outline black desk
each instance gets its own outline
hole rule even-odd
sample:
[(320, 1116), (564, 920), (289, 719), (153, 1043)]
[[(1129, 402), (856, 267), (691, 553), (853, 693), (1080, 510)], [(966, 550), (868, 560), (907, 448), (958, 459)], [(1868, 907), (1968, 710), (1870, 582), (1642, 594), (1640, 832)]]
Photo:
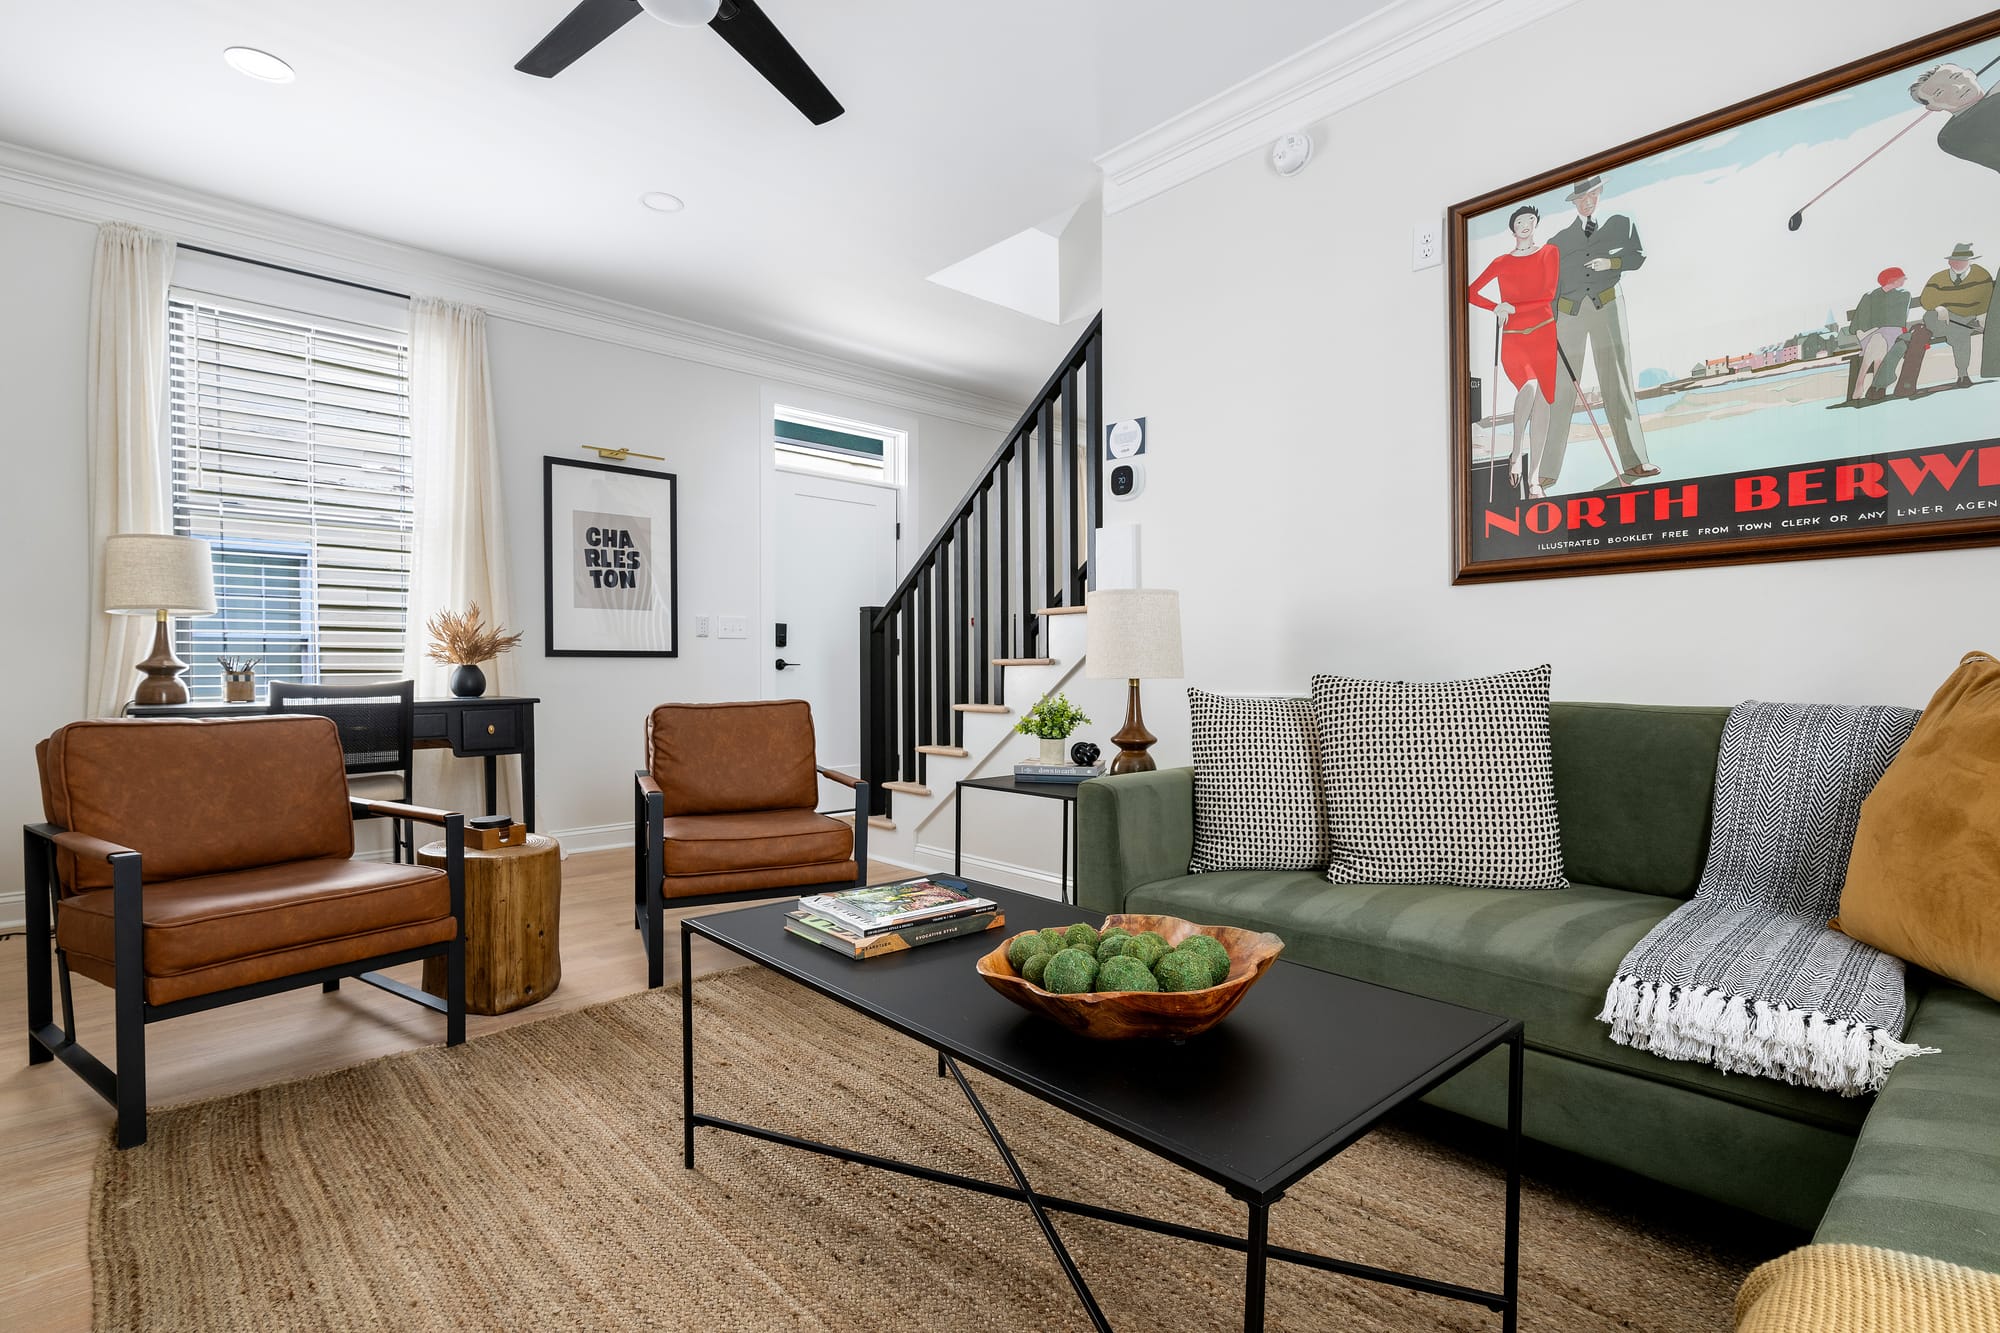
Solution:
[[(1187, 1041), (1088, 1041), (1018, 1008), (977, 977), (974, 962), (1008, 934), (1104, 917), (1001, 888), (973, 885), (1005, 909), (1006, 929), (857, 962), (784, 931), (790, 900), (682, 919), (683, 1167), (694, 1167), (697, 1127), (725, 1131), (1011, 1201), (1028, 1207), (1096, 1330), (1111, 1327), (1047, 1214), (1066, 1213), (1231, 1250), (1246, 1257), (1242, 1327), (1251, 1333), (1265, 1329), (1265, 1272), (1273, 1261), (1395, 1286), (1502, 1312), (1501, 1333), (1516, 1330), (1523, 1022), (1367, 983), (1279, 959), (1219, 1027)], [(939, 1071), (955, 1079), (1012, 1179), (1004, 1183), (820, 1142), (695, 1109), (694, 1020), (691, 937), (698, 934), (939, 1053)], [(1500, 1047), (1508, 1050), (1509, 1080), (1501, 1287), (1493, 1291), (1279, 1246), (1267, 1237), (1268, 1210), (1295, 1184), (1373, 1130), (1386, 1117)], [(1247, 1208), (1245, 1233), (1231, 1234), (1190, 1227), (1084, 1201), (1043, 1194), (1031, 1183), (960, 1067), (974, 1068), (1220, 1186)], [(1312, 1324), (1311, 1311), (1293, 1310), (1294, 1324)]]
[(1022, 781), (1010, 774), (1006, 775), (962, 780), (956, 783), (955, 818), (954, 874), (962, 876), (962, 851), (964, 794), (967, 789), (991, 790), (1062, 801), (1062, 846), (1059, 861), (1059, 902), (1070, 903), (1073, 883), (1071, 824), (1080, 783), (1067, 783)]
[[(535, 765), (534, 710), (538, 698), (500, 696), (468, 698), (452, 697), (414, 700), (413, 743), (415, 748), (449, 748), (455, 756), (484, 759), (485, 814), (496, 814), (497, 760), (503, 756), (518, 755), (521, 760), (523, 810), (520, 818), (529, 830), (535, 829)], [(217, 701), (174, 705), (127, 705), (126, 715), (141, 718), (211, 718), (261, 715), (269, 712), (268, 702), (228, 703)]]

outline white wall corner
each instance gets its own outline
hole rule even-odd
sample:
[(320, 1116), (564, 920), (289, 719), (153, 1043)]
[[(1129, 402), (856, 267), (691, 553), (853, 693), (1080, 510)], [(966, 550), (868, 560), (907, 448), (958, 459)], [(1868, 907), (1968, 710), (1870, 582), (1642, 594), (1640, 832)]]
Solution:
[(1017, 406), (880, 367), (753, 337), (315, 221), (0, 142), (0, 202), (88, 222), (127, 221), (244, 258), (295, 267), (336, 278), (473, 303), (496, 317), (725, 369), (868, 399), (1000, 432), (1014, 424)]
[(1472, 49), (1569, 7), (1578, 0), (1399, 0), (1210, 99), (1105, 152), (1095, 160), (1104, 174), (1103, 200), (1106, 213), (1120, 212), (1276, 140), (1281, 134), (1314, 123)]

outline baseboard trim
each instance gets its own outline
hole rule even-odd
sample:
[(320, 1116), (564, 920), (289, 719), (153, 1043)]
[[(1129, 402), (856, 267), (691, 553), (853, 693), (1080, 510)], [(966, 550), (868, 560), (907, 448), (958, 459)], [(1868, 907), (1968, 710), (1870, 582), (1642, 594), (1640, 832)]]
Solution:
[[(1058, 896), (1062, 880), (1053, 873), (991, 858), (967, 855), (962, 858), (963, 871), (977, 879), (981, 873), (1005, 875), (1029, 881), (1037, 885), (1046, 885), (1052, 898)], [(952, 849), (918, 844), (914, 850), (917, 857), (931, 859), (935, 864), (918, 867), (933, 872), (949, 870), (955, 860)]]
[(0, 935), (18, 932), (25, 928), (25, 890), (0, 891)]

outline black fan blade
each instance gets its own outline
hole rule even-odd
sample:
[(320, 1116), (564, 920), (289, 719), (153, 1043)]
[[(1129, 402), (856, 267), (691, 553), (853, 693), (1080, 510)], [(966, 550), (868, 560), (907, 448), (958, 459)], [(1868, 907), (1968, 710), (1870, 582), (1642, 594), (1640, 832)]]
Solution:
[(815, 125), (822, 125), (842, 114), (845, 110), (753, 0), (723, 0), (722, 8), (710, 26), (755, 69)]
[(583, 0), (515, 66), (516, 70), (542, 78), (552, 78), (639, 14), (641, 10), (638, 0)]

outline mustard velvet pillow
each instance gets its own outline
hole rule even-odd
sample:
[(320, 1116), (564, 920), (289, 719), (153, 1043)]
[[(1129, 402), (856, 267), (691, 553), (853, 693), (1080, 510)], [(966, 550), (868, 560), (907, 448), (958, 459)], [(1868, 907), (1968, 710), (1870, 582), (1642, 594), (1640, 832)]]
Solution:
[(1984, 653), (1971, 653), (1937, 692), (1897, 756), (1864, 803), (1834, 927), (1855, 939), (2000, 1000), (2000, 661)]

